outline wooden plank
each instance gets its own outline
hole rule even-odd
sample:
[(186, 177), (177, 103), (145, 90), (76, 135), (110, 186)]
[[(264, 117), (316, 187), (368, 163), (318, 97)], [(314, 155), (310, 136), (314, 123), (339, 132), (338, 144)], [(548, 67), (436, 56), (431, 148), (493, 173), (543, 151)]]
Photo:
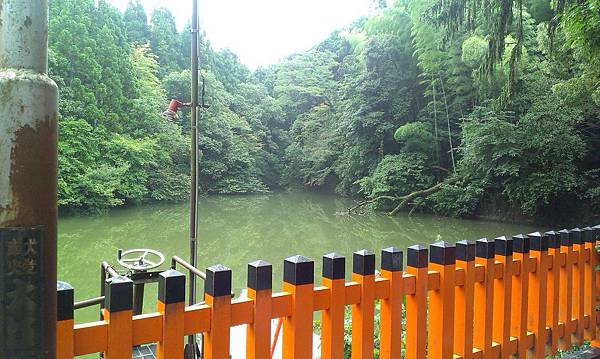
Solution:
[(481, 239), (476, 242), (476, 264), (479, 264), (484, 271), (484, 281), (475, 283), (474, 290), (474, 303), (475, 307), (474, 328), (474, 346), (483, 352), (482, 357), (485, 359), (494, 357), (492, 350), (493, 338), (493, 309), (494, 287), (495, 262), (494, 257), (495, 255), (494, 242), (487, 239)]
[(374, 316), (375, 260), (374, 253), (364, 250), (353, 253), (353, 269), (352, 280), (361, 284), (361, 295), (359, 303), (352, 305), (352, 338), (351, 355), (352, 359), (367, 359), (373, 357), (374, 345)]
[(503, 359), (508, 359), (512, 354), (510, 350), (510, 326), (511, 312), (512, 275), (513, 240), (505, 237), (495, 238), (495, 250), (496, 272), (500, 271), (500, 275), (496, 275), (494, 282), (494, 291), (493, 306), (494, 310), (493, 319), (493, 328), (492, 333), (494, 342), (499, 343), (499, 357)]
[(475, 244), (467, 241), (460, 241), (456, 243), (456, 254), (457, 258), (456, 265), (464, 274), (464, 278), (463, 283), (456, 288), (455, 297), (455, 305), (454, 352), (465, 359), (469, 359), (473, 358), (473, 333), (474, 311), (474, 294), (475, 272), (475, 264), (474, 260), (475, 252)]
[(407, 259), (407, 272), (415, 278), (415, 289), (413, 293), (406, 296), (406, 359), (426, 359), (427, 317), (427, 289), (429, 276), (427, 267), (428, 263), (428, 251), (426, 247), (416, 245), (408, 248)]

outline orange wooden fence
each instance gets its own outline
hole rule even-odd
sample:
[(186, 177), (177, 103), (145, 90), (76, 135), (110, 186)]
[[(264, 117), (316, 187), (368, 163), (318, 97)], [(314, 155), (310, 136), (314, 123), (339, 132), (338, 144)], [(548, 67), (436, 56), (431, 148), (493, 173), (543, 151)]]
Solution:
[[(380, 275), (376, 273), (375, 254), (365, 250), (353, 253), (352, 281), (345, 282), (345, 257), (333, 253), (323, 256), (322, 286), (314, 286), (314, 261), (302, 256), (289, 257), (284, 262), (283, 292), (272, 293), (272, 267), (268, 262), (258, 261), (248, 264), (248, 298), (231, 299), (231, 270), (220, 265), (208, 268), (205, 286), (205, 305), (185, 307), (185, 276), (172, 269), (160, 274), (157, 312), (132, 316), (132, 281), (122, 276), (107, 280), (103, 321), (73, 325), (73, 288), (62, 282), (58, 287), (57, 358), (62, 359), (90, 353), (104, 352), (106, 359), (131, 359), (132, 346), (157, 342), (157, 356), (166, 359), (183, 358), (184, 336), (204, 332), (204, 354), (206, 359), (229, 359), (230, 327), (247, 323), (246, 354), (248, 359), (270, 358), (271, 318), (283, 318), (283, 359), (307, 359), (312, 357), (313, 312), (321, 311), (321, 356), (325, 359), (341, 359), (344, 355), (344, 306), (352, 307), (352, 359), (373, 358), (375, 302), (381, 300), (379, 349), (381, 359), (400, 358), (403, 350), (406, 358), (508, 358), (512, 356), (541, 358), (589, 339), (594, 345), (600, 323), (596, 309), (600, 277), (596, 272), (599, 256), (595, 248), (600, 242), (600, 227), (567, 230), (479, 240), (475, 242), (461, 241), (453, 245), (441, 241), (426, 247), (418, 245), (407, 248), (407, 269), (403, 271), (403, 252), (393, 247), (382, 250)], [(404, 310), (406, 322), (401, 322)]]

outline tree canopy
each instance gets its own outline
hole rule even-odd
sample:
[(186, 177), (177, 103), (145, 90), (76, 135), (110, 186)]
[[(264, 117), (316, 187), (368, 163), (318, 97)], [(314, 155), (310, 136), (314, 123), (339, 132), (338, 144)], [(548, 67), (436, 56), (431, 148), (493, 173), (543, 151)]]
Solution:
[[(206, 83), (206, 98), (211, 106), (199, 116), (200, 190), (206, 193), (253, 193), (294, 186), (330, 191), (363, 199), (363, 204), (397, 213), (401, 206), (452, 216), (484, 215), (543, 218), (569, 218), (600, 210), (600, 71), (600, 24), (598, 0), (577, 1), (513, 0), (493, 3), (461, 0), (410, 0), (374, 6), (368, 15), (335, 32), (308, 51), (293, 54), (274, 65), (250, 71), (230, 49), (214, 50), (202, 32), (198, 33), (202, 82)], [(189, 182), (189, 110), (181, 110), (179, 123), (166, 122), (160, 115), (171, 98), (187, 101), (190, 91), (189, 30), (178, 32), (172, 13), (161, 7), (148, 17), (139, 0), (130, 0), (123, 14), (102, 0), (52, 0), (50, 11), (50, 74), (61, 88), (60, 153), (59, 193), (61, 209), (101, 210), (127, 203), (186, 199)]]

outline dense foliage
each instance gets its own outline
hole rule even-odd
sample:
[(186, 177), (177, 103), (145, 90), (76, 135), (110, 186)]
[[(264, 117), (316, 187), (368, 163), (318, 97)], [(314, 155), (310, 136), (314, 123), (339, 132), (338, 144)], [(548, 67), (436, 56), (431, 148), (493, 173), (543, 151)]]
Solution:
[[(600, 210), (600, 39), (599, 1), (519, 0), (488, 4), (483, 11), (478, 0), (408, 0), (387, 7), (383, 1), (375, 1), (372, 12), (303, 53), (294, 54), (277, 64), (250, 72), (230, 50), (214, 51), (203, 34), (199, 35), (202, 73), (210, 109), (200, 114), (200, 182), (203, 193), (248, 193), (295, 185), (364, 197), (367, 203), (386, 210), (397, 207), (399, 203), (451, 216), (494, 215), (526, 216), (538, 218), (592, 215)], [(131, 0), (123, 15), (102, 0), (51, 0), (50, 73), (61, 88), (60, 155), (60, 203), (63, 208), (103, 209), (124, 203), (185, 199), (189, 182), (189, 110), (182, 110), (180, 123), (168, 123), (159, 116), (170, 98), (187, 99), (190, 91), (189, 50), (190, 32), (178, 32), (171, 12), (159, 8), (148, 18), (139, 0)]]
[[(172, 97), (186, 102), (189, 98), (191, 74), (189, 68), (190, 38), (189, 31), (178, 32), (172, 14), (165, 8), (156, 9), (149, 20), (139, 0), (130, 1), (123, 14), (102, 0), (54, 0), (50, 2), (49, 54), (50, 74), (60, 87), (59, 204), (65, 210), (79, 209), (97, 211), (127, 203), (138, 203), (148, 201), (177, 201), (187, 198), (189, 191), (189, 155), (190, 141), (189, 110), (183, 110), (178, 123), (167, 122), (161, 115)], [(206, 82), (210, 109), (200, 114), (200, 188), (202, 192), (239, 193), (263, 191), (281, 185), (282, 159), (287, 137), (280, 127), (282, 118), (279, 107), (266, 88), (229, 51), (213, 52), (204, 37), (200, 36), (202, 76)]]

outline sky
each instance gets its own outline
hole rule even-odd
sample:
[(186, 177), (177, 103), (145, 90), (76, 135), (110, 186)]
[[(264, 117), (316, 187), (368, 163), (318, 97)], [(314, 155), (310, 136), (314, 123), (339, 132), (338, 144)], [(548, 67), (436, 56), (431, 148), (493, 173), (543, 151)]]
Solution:
[[(242, 63), (253, 69), (275, 63), (290, 54), (307, 50), (328, 37), (332, 31), (346, 26), (360, 17), (368, 14), (373, 0), (199, 0), (200, 26), (204, 30), (214, 49), (228, 48), (238, 55)], [(149, 16), (154, 8), (163, 7), (169, 8), (175, 17), (180, 31), (191, 17), (192, 0), (141, 0)], [(107, 0), (124, 12), (128, 0)]]

